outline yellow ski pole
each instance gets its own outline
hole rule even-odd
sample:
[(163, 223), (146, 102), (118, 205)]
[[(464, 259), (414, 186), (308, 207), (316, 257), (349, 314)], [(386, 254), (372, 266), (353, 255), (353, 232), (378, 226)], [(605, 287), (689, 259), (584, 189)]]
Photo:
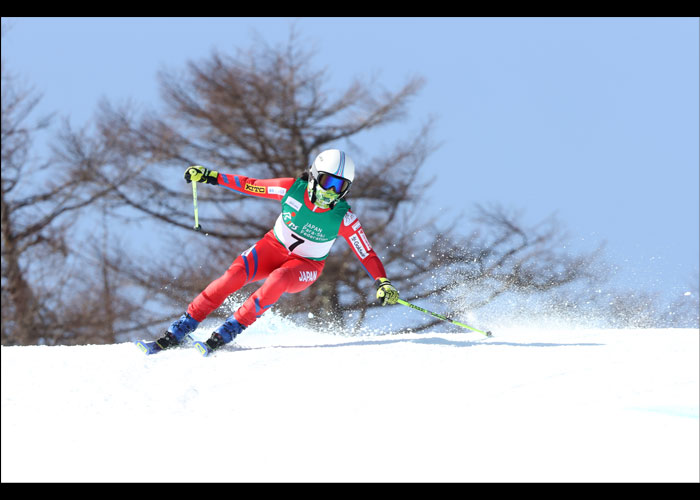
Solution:
[(401, 299), (398, 299), (398, 303), (404, 305), (433, 316), (439, 319), (447, 321), (451, 323), (468, 329), (484, 335), (488, 337), (492, 337), (492, 333), (489, 331), (485, 332), (462, 323), (448, 318), (444, 316), (437, 313), (432, 312), (420, 307), (405, 301)]

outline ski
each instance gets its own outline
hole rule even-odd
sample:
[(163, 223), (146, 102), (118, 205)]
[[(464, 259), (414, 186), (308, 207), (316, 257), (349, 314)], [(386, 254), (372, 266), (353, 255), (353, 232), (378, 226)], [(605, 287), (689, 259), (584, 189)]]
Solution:
[[(140, 340), (133, 343), (146, 355), (150, 355), (155, 354), (160, 352), (164, 349), (159, 346), (156, 341), (150, 341)], [(169, 349), (185, 347), (191, 345), (192, 338), (188, 333), (179, 345), (169, 348)]]
[(195, 341), (194, 345), (201, 354), (206, 357), (207, 356), (213, 352), (214, 352), (205, 342), (199, 341)]
[(157, 353), (163, 349), (154, 341), (136, 341), (135, 344), (144, 354), (149, 355)]

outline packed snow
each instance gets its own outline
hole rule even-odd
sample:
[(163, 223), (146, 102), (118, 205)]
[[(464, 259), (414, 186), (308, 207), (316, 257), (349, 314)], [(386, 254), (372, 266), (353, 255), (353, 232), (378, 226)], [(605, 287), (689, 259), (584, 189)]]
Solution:
[[(2, 347), (2, 482), (699, 482), (699, 332), (695, 329), (636, 330), (496, 329), (491, 339), (470, 331), (350, 336), (319, 333), (275, 316), (272, 312), (222, 350), (206, 358), (190, 347), (146, 356), (130, 342), (111, 345)], [(195, 335), (207, 337), (212, 325), (204, 322)]]

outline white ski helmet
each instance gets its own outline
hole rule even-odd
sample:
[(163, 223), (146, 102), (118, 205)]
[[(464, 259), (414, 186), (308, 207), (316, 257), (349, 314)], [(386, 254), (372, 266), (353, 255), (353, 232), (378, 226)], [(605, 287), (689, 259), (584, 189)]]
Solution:
[(355, 166), (353, 160), (341, 150), (335, 149), (329, 149), (319, 153), (310, 167), (309, 184), (309, 195), (312, 202), (320, 206), (333, 207), (337, 201), (345, 197), (354, 179), (355, 173)]

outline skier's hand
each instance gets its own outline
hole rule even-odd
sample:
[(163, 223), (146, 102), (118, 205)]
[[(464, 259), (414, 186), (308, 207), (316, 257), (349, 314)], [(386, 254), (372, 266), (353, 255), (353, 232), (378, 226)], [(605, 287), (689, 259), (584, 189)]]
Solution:
[(380, 301), (383, 306), (388, 304), (391, 305), (396, 304), (399, 298), (399, 292), (391, 283), (387, 278), (379, 278), (375, 281), (375, 285), (377, 288), (376, 298)]
[(189, 183), (193, 181), (203, 183), (218, 185), (218, 171), (209, 170), (202, 166), (189, 166), (185, 172), (184, 177), (187, 183)]

